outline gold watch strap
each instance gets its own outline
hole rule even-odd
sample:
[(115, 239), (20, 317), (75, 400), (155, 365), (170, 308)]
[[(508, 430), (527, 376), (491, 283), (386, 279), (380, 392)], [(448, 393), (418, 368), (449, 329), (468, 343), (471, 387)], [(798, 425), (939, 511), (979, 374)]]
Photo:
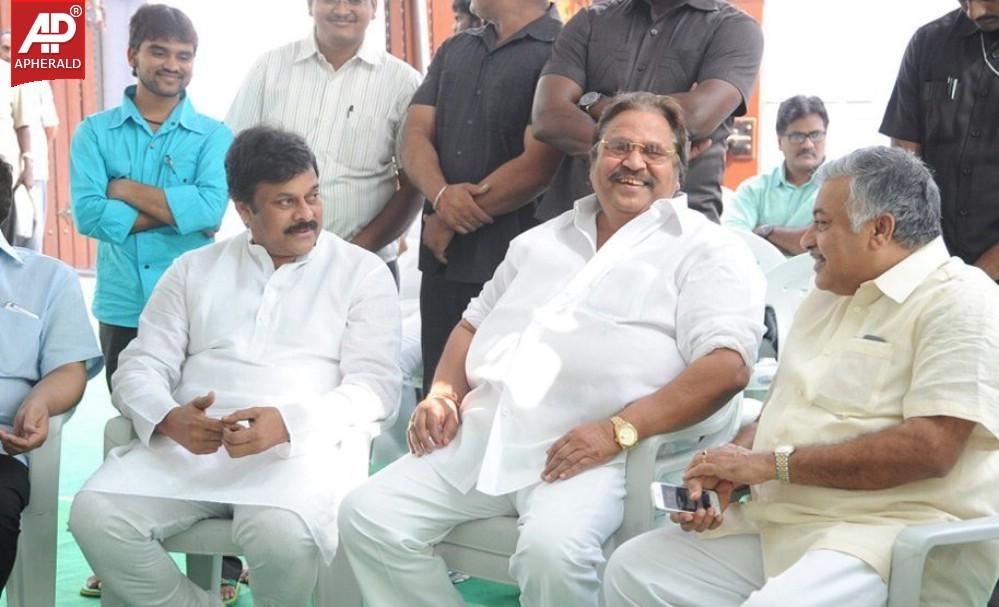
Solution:
[(775, 463), (777, 480), (782, 483), (790, 483), (789, 459), (791, 454), (783, 451), (775, 451)]

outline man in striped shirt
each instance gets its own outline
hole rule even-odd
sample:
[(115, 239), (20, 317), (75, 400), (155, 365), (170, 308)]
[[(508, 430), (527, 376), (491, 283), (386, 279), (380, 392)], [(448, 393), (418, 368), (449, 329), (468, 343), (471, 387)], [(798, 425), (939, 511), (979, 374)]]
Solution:
[(292, 131), (304, 137), (317, 156), (326, 230), (378, 254), (396, 274), (397, 241), (420, 209), (421, 198), (398, 167), (396, 151), (407, 106), (421, 79), (418, 71), (386, 52), (381, 35), (365, 42), (365, 31), (375, 12), (376, 0), (307, 0), (315, 26), (306, 38), (267, 52), (256, 62), (235, 98), (224, 121), (236, 132), (262, 123)]

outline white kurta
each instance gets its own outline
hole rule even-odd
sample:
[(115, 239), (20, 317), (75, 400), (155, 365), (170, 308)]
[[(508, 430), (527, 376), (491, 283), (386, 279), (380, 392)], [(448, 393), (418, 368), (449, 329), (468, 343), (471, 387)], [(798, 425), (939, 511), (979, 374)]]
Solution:
[[(338, 464), (338, 444), (345, 431), (387, 418), (398, 404), (400, 384), (397, 362), (400, 327), (398, 296), (388, 269), (376, 256), (323, 231), (311, 253), (276, 270), (264, 248), (250, 242), (249, 233), (189, 253), (176, 260), (155, 289), (141, 317), (138, 336), (122, 354), (114, 379), (113, 403), (132, 420), (140, 440), (113, 451), (83, 489), (147, 496), (278, 507), (297, 512), (310, 528), (326, 560), (331, 559), (336, 547), (335, 513), (343, 485), (336, 481), (358, 475)], [(232, 459), (223, 448), (211, 455), (195, 455), (153, 429), (171, 409), (213, 389), (217, 400), (207, 413), (217, 418), (249, 406), (275, 406), (281, 411), (291, 442), (249, 457)]]
[(478, 298), (471, 302), (463, 317), (477, 328), (465, 363), (470, 390), (463, 404), (462, 426), (454, 442), (427, 457), (440, 475), (463, 492), (474, 487), (486, 494), (501, 495), (538, 483), (546, 460), (545, 450), (562, 435), (579, 424), (612, 416), (630, 403), (663, 387), (695, 360), (721, 347), (737, 351), (752, 366), (762, 334), (765, 283), (750, 251), (738, 237), (687, 208), (686, 196), (656, 202), (648, 211), (627, 223), (596, 251), (597, 199), (592, 195), (577, 201), (574, 209), (512, 240), (507, 256)]

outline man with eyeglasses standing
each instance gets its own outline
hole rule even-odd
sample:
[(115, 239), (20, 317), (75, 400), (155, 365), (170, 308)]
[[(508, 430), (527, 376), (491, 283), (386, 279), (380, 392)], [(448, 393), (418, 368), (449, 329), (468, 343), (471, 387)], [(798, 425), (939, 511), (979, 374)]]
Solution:
[(960, 0), (960, 7), (920, 28), (909, 42), (879, 132), (892, 138), (892, 144), (913, 151), (930, 166), (941, 191), (942, 224), (944, 240), (950, 253), (983, 270), (994, 280), (999, 280), (999, 149), (999, 114), (996, 110), (996, 99), (999, 95), (999, 0)]
[(267, 52), (253, 66), (224, 119), (236, 134), (250, 127), (265, 124), (291, 131), (303, 136), (317, 157), (326, 229), (344, 239), (378, 254), (397, 278), (398, 241), (419, 211), (421, 199), (400, 167), (397, 151), (407, 107), (421, 80), (418, 71), (385, 51), (383, 35), (375, 35), (366, 41), (365, 33), (376, 12), (377, 0), (305, 0), (315, 25), (305, 38)]
[(775, 245), (788, 255), (796, 255), (805, 252), (799, 241), (812, 220), (812, 211), (819, 188), (813, 180), (814, 173), (825, 160), (825, 139), (829, 121), (827, 111), (821, 99), (815, 96), (796, 95), (782, 102), (778, 110), (776, 127), (779, 147), (784, 157), (784, 162), (770, 173), (759, 175), (743, 182), (737, 190), (733, 202), (724, 210), (723, 224), (736, 229), (751, 231)]

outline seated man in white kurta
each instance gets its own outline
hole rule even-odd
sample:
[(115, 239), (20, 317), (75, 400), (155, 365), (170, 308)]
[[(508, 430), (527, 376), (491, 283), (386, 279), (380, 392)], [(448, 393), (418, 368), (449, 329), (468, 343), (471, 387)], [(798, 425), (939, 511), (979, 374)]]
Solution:
[(521, 533), (509, 570), (520, 586), (523, 606), (597, 606), (602, 545), (621, 523), (625, 490), (625, 451), (640, 438), (688, 426), (708, 418), (745, 385), (762, 333), (763, 279), (745, 246), (734, 236), (687, 207), (686, 196), (678, 193), (687, 157), (687, 142), (678, 104), (668, 98), (640, 92), (624, 96), (606, 109), (596, 131), (590, 177), (596, 194), (577, 200), (574, 209), (514, 239), (502, 264), (450, 336), (427, 398), (414, 411), (408, 436), (412, 452), (348, 495), (342, 506), (339, 521), (342, 543), (369, 607), (460, 605), (460, 597), (448, 581), (445, 563), (433, 555), (433, 546), (460, 522), (502, 515), (518, 515)]
[(335, 515), (344, 486), (337, 480), (357, 473), (338, 468), (338, 443), (349, 431), (387, 417), (398, 403), (399, 305), (392, 276), (377, 256), (321, 230), (322, 214), (315, 157), (300, 136), (262, 126), (242, 132), (225, 158), (229, 189), (248, 232), (187, 254), (175, 261), (156, 288), (140, 319), (138, 337), (124, 352), (113, 380), (115, 405), (133, 422), (139, 440), (112, 453), (75, 499), (69, 525), (90, 564), (110, 590), (131, 605), (180, 607), (222, 605), (218, 598), (185, 579), (158, 541), (209, 517), (233, 517), (233, 540), (243, 548), (250, 570), (255, 606), (305, 606), (312, 592), (320, 562), (330, 562), (337, 546)]
[[(697, 455), (686, 474), (694, 500), (703, 488), (717, 488), (724, 512), (672, 515), (685, 531), (674, 525), (639, 536), (617, 549), (606, 569), (605, 592), (609, 607), (713, 605), (824, 607), (881, 607), (886, 603), (893, 545), (899, 532), (908, 526), (999, 514), (999, 287), (983, 272), (948, 254), (940, 234), (940, 195), (929, 170), (909, 152), (882, 147), (864, 149), (822, 167), (817, 177), (821, 184), (811, 225), (801, 240), (815, 259), (816, 288), (800, 305), (759, 423), (746, 427), (732, 443)], [(926, 562), (920, 606), (984, 606), (996, 582), (999, 547), (994, 541), (932, 549)], [(727, 505), (734, 488), (750, 486), (751, 500)]]

